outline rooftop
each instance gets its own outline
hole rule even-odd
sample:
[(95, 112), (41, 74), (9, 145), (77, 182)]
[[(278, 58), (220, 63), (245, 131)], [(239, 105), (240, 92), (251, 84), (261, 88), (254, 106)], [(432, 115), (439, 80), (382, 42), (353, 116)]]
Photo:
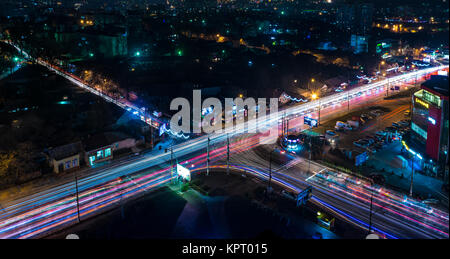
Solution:
[(448, 76), (438, 75), (432, 75), (430, 79), (423, 83), (421, 84), (422, 88), (426, 88), (426, 89), (438, 94), (441, 96), (445, 96), (448, 97), (449, 95), (449, 85)]
[(114, 143), (131, 137), (121, 132), (105, 132), (88, 138), (88, 139), (84, 141), (86, 152), (90, 151), (104, 147), (105, 147)]
[(81, 142), (74, 142), (76, 143), (72, 143), (50, 149), (49, 152), (50, 157), (56, 160), (61, 160), (61, 159), (69, 157), (81, 152), (83, 148), (82, 147)]

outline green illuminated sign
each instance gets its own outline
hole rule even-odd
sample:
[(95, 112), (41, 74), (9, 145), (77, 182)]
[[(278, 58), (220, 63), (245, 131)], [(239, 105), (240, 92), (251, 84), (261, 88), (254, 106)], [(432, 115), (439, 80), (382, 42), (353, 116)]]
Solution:
[(415, 132), (421, 136), (425, 139), (427, 139), (427, 132), (414, 123), (411, 123), (411, 129)]

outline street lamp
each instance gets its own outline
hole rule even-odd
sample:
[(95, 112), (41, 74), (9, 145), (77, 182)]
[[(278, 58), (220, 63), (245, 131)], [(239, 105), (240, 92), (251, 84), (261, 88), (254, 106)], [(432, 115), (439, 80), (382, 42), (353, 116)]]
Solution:
[(313, 93), (311, 97), (313, 100), (319, 99), (319, 103), (318, 116), (318, 125), (320, 125), (320, 113), (321, 105), (320, 101), (321, 102), (317, 94), (315, 93)]
[(370, 179), (371, 189), (371, 195), (370, 204), (369, 221), (369, 231), (368, 229), (369, 234), (371, 234), (372, 226), (372, 216), (373, 200), (373, 185), (374, 183), (372, 179)]
[(310, 82), (313, 83), (315, 82), (315, 79), (313, 78), (312, 77), (310, 81), (308, 81), (308, 89), (311, 90), (310, 83)]
[(378, 66), (378, 71), (380, 74), (381, 70), (380, 66), (383, 65), (384, 66), (385, 65), (385, 61), (384, 60), (380, 62)]
[(266, 196), (269, 191), (270, 191), (271, 187), (272, 171), (272, 156), (273, 152), (277, 149), (275, 147), (269, 154), (269, 174), (268, 187), (266, 192)]
[(415, 155), (411, 154), (410, 153), (411, 157), (411, 175), (410, 188), (409, 193), (412, 198), (413, 192), (413, 184), (414, 168), (414, 161)]

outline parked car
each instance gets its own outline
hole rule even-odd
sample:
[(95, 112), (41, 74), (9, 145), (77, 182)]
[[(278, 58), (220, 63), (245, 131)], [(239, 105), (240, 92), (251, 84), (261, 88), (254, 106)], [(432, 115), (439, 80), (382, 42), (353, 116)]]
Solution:
[(404, 113), (404, 116), (410, 116), (410, 112), (411, 114), (410, 110), (406, 110)]
[(367, 150), (371, 153), (376, 153), (377, 152), (376, 148), (370, 147), (368, 147)]
[(378, 131), (374, 134), (378, 135), (383, 136), (387, 135), (386, 134), (386, 132), (384, 131)]
[(354, 144), (354, 145), (358, 147), (365, 148), (369, 146), (369, 143), (366, 141), (359, 140), (352, 143)]
[(376, 117), (380, 116), (383, 112), (382, 111), (377, 109), (378, 110), (373, 110), (369, 112), (370, 114)]
[(359, 116), (365, 120), (371, 120), (374, 118), (372, 116), (365, 114), (361, 114), (361, 116)]
[(373, 139), (367, 138), (362, 139), (366, 141), (367, 141), (369, 145), (372, 145), (375, 141)]
[(327, 134), (331, 136), (337, 135), (335, 134), (337, 133), (331, 130), (327, 130), (326, 133)]

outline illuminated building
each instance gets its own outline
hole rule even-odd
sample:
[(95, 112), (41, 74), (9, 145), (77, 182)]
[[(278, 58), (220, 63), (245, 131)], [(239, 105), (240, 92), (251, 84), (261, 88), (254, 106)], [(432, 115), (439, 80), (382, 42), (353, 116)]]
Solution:
[(105, 133), (99, 134), (86, 139), (84, 143), (85, 147), (85, 160), (90, 167), (94, 166), (96, 164), (109, 160), (113, 159), (113, 152), (123, 149), (130, 149), (136, 146), (136, 140), (120, 132), (107, 132)]
[(449, 88), (448, 81), (448, 76), (435, 75), (421, 85), (421, 89), (412, 96), (413, 105), (411, 123), (411, 131), (408, 137), (404, 138), (404, 146), (408, 151), (418, 157), (424, 167), (424, 169), (434, 174), (443, 176), (442, 171), (448, 161), (448, 142), (449, 144), (448, 133), (449, 128), (448, 93)]
[(81, 142), (78, 142), (69, 144), (53, 148), (48, 151), (48, 158), (49, 164), (52, 168), (54, 173), (59, 173), (65, 171), (73, 170), (79, 168), (82, 157), (83, 148)]

